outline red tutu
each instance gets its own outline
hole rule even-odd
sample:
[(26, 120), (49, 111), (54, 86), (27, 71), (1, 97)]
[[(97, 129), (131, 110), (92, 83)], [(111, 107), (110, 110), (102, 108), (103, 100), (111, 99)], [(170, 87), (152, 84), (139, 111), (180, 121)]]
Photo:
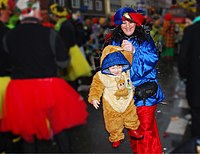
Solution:
[(155, 117), (156, 105), (152, 106), (142, 106), (137, 108), (138, 118), (139, 116), (140, 124), (139, 130), (144, 136), (144, 138), (140, 140), (138, 140), (130, 139), (131, 143), (131, 147), (133, 152), (135, 153), (142, 154), (162, 154), (162, 146), (161, 144), (158, 130)]
[(8, 86), (5, 97), (5, 101), (3, 107), (3, 114), (1, 126), (0, 131), (11, 131), (15, 134), (22, 136), (26, 141), (33, 142), (33, 136), (35, 136), (39, 139), (49, 139), (52, 131), (54, 135), (67, 128), (70, 128), (78, 125), (85, 124), (87, 119), (88, 114), (86, 110), (86, 104), (81, 96), (71, 87), (63, 79), (57, 78), (46, 78), (44, 79), (33, 79), (11, 80)]

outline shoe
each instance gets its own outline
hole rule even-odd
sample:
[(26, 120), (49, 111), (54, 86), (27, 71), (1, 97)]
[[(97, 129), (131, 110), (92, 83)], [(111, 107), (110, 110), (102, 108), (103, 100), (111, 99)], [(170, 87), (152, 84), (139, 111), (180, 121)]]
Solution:
[(119, 141), (113, 142), (112, 145), (113, 148), (116, 148), (120, 146), (120, 139)]
[(142, 134), (135, 130), (129, 130), (130, 132), (130, 136), (135, 139), (142, 139), (144, 136)]

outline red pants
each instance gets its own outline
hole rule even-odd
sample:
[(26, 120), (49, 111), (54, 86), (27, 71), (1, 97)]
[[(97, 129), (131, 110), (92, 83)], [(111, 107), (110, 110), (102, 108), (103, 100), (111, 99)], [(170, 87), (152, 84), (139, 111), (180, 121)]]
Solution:
[(144, 136), (144, 138), (140, 140), (138, 140), (130, 139), (131, 147), (133, 152), (136, 153), (148, 154), (151, 153), (151, 154), (156, 153), (162, 153), (162, 146), (161, 144), (158, 130), (155, 117), (156, 105), (152, 106), (142, 106), (137, 108), (137, 111), (140, 122), (139, 130)]

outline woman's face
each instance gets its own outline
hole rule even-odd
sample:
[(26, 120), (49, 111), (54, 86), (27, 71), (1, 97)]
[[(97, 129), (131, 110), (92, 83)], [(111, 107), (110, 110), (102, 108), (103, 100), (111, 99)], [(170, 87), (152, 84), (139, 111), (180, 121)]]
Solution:
[(136, 27), (136, 23), (127, 21), (126, 19), (125, 21), (123, 21), (122, 25), (121, 23), (121, 28), (125, 35), (130, 36), (134, 33)]

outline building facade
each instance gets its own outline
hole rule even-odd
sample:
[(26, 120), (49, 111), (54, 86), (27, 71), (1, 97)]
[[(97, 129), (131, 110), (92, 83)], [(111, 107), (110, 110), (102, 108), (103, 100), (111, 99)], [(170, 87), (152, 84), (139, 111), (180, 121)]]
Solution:
[(104, 0), (45, 0), (41, 0), (41, 2), (43, 6), (46, 5), (47, 7), (54, 3), (58, 3), (59, 5), (67, 7), (70, 10), (74, 13), (78, 11), (81, 12), (82, 15), (87, 16), (104, 16), (106, 15), (105, 4)]
[(148, 8), (153, 6), (156, 10), (157, 9), (169, 8), (171, 4), (171, 0), (170, 1), (168, 0), (40, 0), (43, 8), (48, 8), (51, 4), (56, 3), (61, 4), (59, 5), (64, 6), (66, 7), (72, 11), (72, 13), (76, 13), (78, 10), (84, 16), (89, 16), (96, 17), (100, 16), (103, 17), (113, 15), (114, 12), (121, 7), (131, 7), (137, 10), (138, 9), (140, 9), (147, 10)]

